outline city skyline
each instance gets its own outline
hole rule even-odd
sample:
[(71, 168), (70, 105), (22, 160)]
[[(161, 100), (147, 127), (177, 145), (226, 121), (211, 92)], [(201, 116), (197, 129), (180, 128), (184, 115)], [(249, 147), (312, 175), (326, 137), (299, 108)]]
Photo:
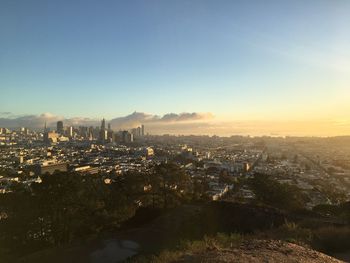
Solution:
[[(106, 123), (111, 125), (112, 130), (130, 130), (146, 124), (147, 129), (147, 133), (155, 135), (171, 134), (174, 135), (207, 135), (230, 136), (234, 135), (253, 136), (312, 136), (325, 137), (350, 135), (350, 125), (348, 121), (344, 120), (274, 120), (270, 121), (252, 120), (245, 120), (229, 121), (221, 120), (211, 113), (179, 113), (181, 114), (170, 113), (163, 115), (154, 115), (142, 112), (133, 112), (131, 114), (110, 119), (106, 119)], [(38, 131), (43, 129), (44, 125), (55, 129), (57, 122), (63, 121), (63, 125), (67, 127), (71, 126), (76, 127), (82, 126), (87, 127), (100, 127), (102, 118), (88, 118), (84, 117), (66, 118), (61, 115), (56, 115), (49, 113), (38, 115), (29, 115), (15, 116), (8, 113), (0, 113), (0, 127), (15, 129), (22, 127), (32, 128)]]
[(84, 2), (72, 1), (49, 2), (37, 0), (29, 3), (14, 1), (1, 1), (0, 6), (0, 88), (2, 92), (0, 99), (0, 119), (12, 119), (29, 115), (39, 116), (48, 112), (68, 119), (79, 118), (97, 120), (101, 118), (112, 119), (129, 115), (135, 111), (152, 115), (162, 116), (171, 113), (209, 113), (214, 117), (176, 125), (167, 129), (156, 127), (155, 132), (189, 133), (218, 134), (296, 134), (328, 136), (350, 134), (350, 90), (350, 27), (350, 3), (345, 1), (295, 1), (283, 3), (271, 0), (266, 2), (222, 1), (219, 5), (209, 1), (179, 1), (168, 3), (161, 1), (138, 1), (130, 2), (106, 1), (102, 3), (95, 1)]

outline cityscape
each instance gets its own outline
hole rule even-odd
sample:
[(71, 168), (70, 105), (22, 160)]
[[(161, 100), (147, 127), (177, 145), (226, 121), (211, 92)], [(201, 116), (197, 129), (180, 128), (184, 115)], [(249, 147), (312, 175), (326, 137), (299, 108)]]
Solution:
[(230, 263), (281, 263), (350, 263), (350, 1), (341, 0), (243, 1), (179, 0), (175, 1), (147, 0), (122, 1), (114, 0), (87, 1), (67, 0), (0, 0), (0, 263)]
[[(11, 182), (16, 181), (28, 186), (32, 183), (40, 181), (40, 176), (47, 173), (51, 174), (57, 171), (65, 172), (69, 171), (84, 174), (94, 174), (101, 176), (106, 183), (111, 183), (115, 177), (122, 176), (129, 171), (146, 172), (152, 167), (163, 162), (175, 162), (186, 171), (190, 177), (206, 182), (207, 194), (214, 200), (218, 200), (229, 190), (233, 189), (236, 181), (241, 177), (249, 177), (257, 173), (267, 174), (276, 178), (279, 182), (294, 185), (303, 190), (308, 196), (309, 202), (305, 204), (305, 208), (310, 209), (321, 204), (332, 204), (340, 201), (336, 198), (350, 199), (350, 137), (315, 138), (301, 137), (260, 137), (238, 136), (225, 137), (211, 136), (190, 136), (154, 135), (146, 134), (144, 125), (128, 130), (113, 131), (108, 123), (103, 119), (100, 127), (66, 127), (62, 121), (58, 121), (56, 129), (47, 128), (45, 123), (42, 131), (34, 131), (24, 127), (13, 130), (5, 128), (0, 129), (1, 161), (0, 168), (9, 172), (12, 176), (6, 177), (2, 176), (0, 192), (5, 193), (10, 190)], [(247, 199), (254, 198), (254, 193), (245, 185), (238, 189), (235, 195)], [(220, 179), (223, 173), (232, 178), (232, 184), (222, 183)]]
[[(121, 196), (130, 194), (134, 195), (130, 201), (118, 202), (122, 209), (126, 206), (134, 212), (117, 211), (131, 220), (134, 213), (149, 206), (169, 210), (169, 207), (177, 207), (179, 202), (195, 202), (195, 207), (199, 207), (208, 202), (240, 204), (255, 204), (261, 194), (254, 184), (254, 178), (263, 178), (267, 176), (281, 187), (286, 186), (291, 187), (288, 191), (297, 191), (302, 197), (301, 202), (295, 203), (291, 193), (283, 193), (289, 201), (276, 202), (272, 200), (263, 202), (284, 209), (299, 209), (314, 213), (325, 206), (337, 207), (350, 199), (350, 136), (324, 138), (312, 137), (276, 137), (264, 136), (260, 137), (240, 136), (221, 137), (217, 136), (196, 136), (152, 135), (147, 132), (147, 126), (142, 125), (128, 130), (113, 131), (110, 124), (102, 118), (100, 127), (81, 127), (65, 126), (63, 121), (58, 121), (55, 128), (48, 128), (45, 122), (41, 131), (35, 131), (24, 127), (12, 130), (5, 128), (0, 128), (0, 192), (3, 197), (14, 194), (15, 189), (31, 193), (40, 185), (50, 185), (55, 188), (60, 180), (71, 180), (76, 176), (82, 187), (87, 179), (119, 191)], [(120, 248), (106, 251), (112, 259), (105, 260), (99, 256), (94, 259), (97, 250), (93, 249), (87, 255), (80, 252), (72, 252), (92, 262), (111, 262), (115, 259), (122, 259), (125, 252), (130, 256), (138, 253), (128, 247)], [(50, 232), (33, 235), (29, 233), (27, 238), (51, 243), (51, 230), (50, 224), (45, 227)], [(344, 219), (335, 219), (327, 211), (323, 220), (344, 224)], [(72, 253), (60, 253), (58, 260), (72, 258)], [(3, 222), (11, 216), (6, 213), (6, 204), (0, 218)], [(165, 168), (170, 177), (161, 177), (160, 166)], [(165, 190), (170, 199), (154, 197)], [(275, 195), (272, 189), (264, 189), (264, 195)], [(135, 249), (144, 242), (136, 239)], [(57, 177), (59, 181), (50, 183), (49, 179)], [(126, 219), (117, 219), (121, 223)], [(24, 211), (29, 207), (23, 206)]]

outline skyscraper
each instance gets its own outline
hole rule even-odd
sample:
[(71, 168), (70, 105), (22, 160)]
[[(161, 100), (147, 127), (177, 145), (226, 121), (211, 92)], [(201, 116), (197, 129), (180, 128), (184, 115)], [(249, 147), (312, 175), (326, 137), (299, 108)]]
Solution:
[(104, 117), (101, 123), (101, 127), (99, 135), (99, 139), (101, 143), (105, 143), (107, 139), (107, 133), (105, 120)]
[(127, 131), (122, 131), (122, 142), (126, 143), (130, 143), (133, 142), (134, 139), (133, 134)]
[(105, 120), (104, 117), (101, 123), (101, 130), (105, 130), (106, 128)]
[(144, 131), (145, 132), (144, 126), (142, 123), (141, 128), (141, 136), (144, 136), (145, 135)]
[(136, 130), (136, 135), (137, 137), (141, 137), (142, 136), (142, 132), (141, 127), (137, 127)]
[(63, 134), (63, 121), (58, 121), (57, 124), (57, 133), (62, 134)]
[(68, 129), (67, 134), (69, 137), (73, 137), (73, 128), (71, 125)]

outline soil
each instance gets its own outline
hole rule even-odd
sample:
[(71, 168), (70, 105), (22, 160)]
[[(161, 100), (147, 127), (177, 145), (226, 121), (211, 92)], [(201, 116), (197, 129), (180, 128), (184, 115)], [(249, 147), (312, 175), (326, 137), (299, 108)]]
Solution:
[(248, 242), (243, 242), (241, 246), (237, 248), (220, 250), (221, 249), (215, 249), (209, 250), (195, 254), (185, 254), (178, 260), (171, 262), (174, 263), (185, 263), (190, 262), (213, 263), (240, 262), (244, 263), (249, 262), (255, 263), (256, 262), (281, 263), (286, 262), (303, 262), (314, 263), (318, 262), (329, 263), (336, 263), (343, 262), (314, 250), (294, 244), (281, 241), (271, 240), (251, 240)]

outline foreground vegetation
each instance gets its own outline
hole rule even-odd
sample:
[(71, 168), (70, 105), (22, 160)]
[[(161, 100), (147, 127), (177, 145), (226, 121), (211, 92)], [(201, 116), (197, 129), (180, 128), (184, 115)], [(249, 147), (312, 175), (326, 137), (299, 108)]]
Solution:
[(145, 256), (141, 255), (129, 260), (130, 262), (135, 263), (145, 263), (149, 262), (158, 263), (171, 262), (179, 260), (183, 255), (188, 254), (194, 254), (203, 252), (208, 250), (219, 249), (231, 248), (238, 247), (244, 239), (242, 235), (235, 233), (229, 234), (219, 233), (214, 236), (209, 236), (205, 235), (203, 239), (199, 240), (183, 240), (179, 243), (175, 249), (171, 250), (165, 250), (161, 251), (158, 255), (153, 255)]
[(105, 183), (102, 175), (83, 175), (76, 173), (62, 173), (58, 172), (51, 175), (42, 175), (42, 183), (33, 183), (29, 188), (17, 183), (13, 183), (10, 192), (0, 195), (0, 255), (17, 257), (40, 249), (77, 242), (93, 238), (102, 233), (119, 229), (126, 220), (132, 217), (140, 206), (167, 209), (196, 198), (198, 194), (194, 195), (192, 189), (193, 188), (188, 176), (177, 166), (173, 164), (163, 164), (155, 167), (150, 173), (132, 173), (117, 177), (111, 183)]
[[(71, 173), (56, 173), (52, 175), (43, 175), (41, 183), (34, 183), (29, 187), (14, 183), (10, 192), (0, 196), (0, 257), (5, 262), (10, 262), (15, 259), (39, 250), (53, 248), (94, 239), (103, 233), (111, 233), (124, 228), (144, 228), (144, 239), (140, 244), (143, 249), (140, 256), (135, 258), (136, 262), (167, 262), (167, 259), (179, 257), (185, 251), (198, 251), (212, 247), (220, 248), (235, 247), (248, 238), (281, 240), (309, 246), (320, 251), (331, 254), (350, 250), (350, 203), (343, 203), (336, 205), (323, 205), (315, 207), (313, 212), (304, 210), (305, 197), (299, 189), (286, 185), (282, 185), (265, 175), (257, 175), (253, 178), (244, 181), (254, 192), (256, 198), (251, 203), (209, 202), (205, 193), (206, 187), (199, 182), (191, 180), (178, 165), (169, 163), (157, 166), (148, 173), (132, 173), (117, 177), (106, 183), (103, 175), (96, 176)], [(155, 231), (151, 228), (148, 233), (146, 223), (158, 219), (154, 224), (158, 231), (165, 231), (163, 239), (151, 236)], [(158, 244), (153, 246), (144, 245), (148, 243)]]
[(151, 262), (155, 263), (178, 262), (185, 262), (182, 260), (190, 255), (206, 254), (209, 251), (228, 251), (234, 249), (239, 249), (242, 243), (249, 244), (261, 240), (271, 240), (282, 241), (299, 245), (303, 247), (310, 248), (324, 253), (330, 255), (334, 255), (340, 252), (345, 252), (349, 253), (350, 249), (350, 227), (337, 227), (331, 226), (312, 229), (303, 227), (293, 222), (287, 222), (279, 227), (263, 231), (258, 231), (250, 234), (234, 233), (218, 233), (214, 235), (204, 235), (203, 238), (195, 240), (180, 240), (177, 246), (159, 251), (160, 252), (149, 255), (139, 255), (127, 261), (133, 263), (142, 263)]

